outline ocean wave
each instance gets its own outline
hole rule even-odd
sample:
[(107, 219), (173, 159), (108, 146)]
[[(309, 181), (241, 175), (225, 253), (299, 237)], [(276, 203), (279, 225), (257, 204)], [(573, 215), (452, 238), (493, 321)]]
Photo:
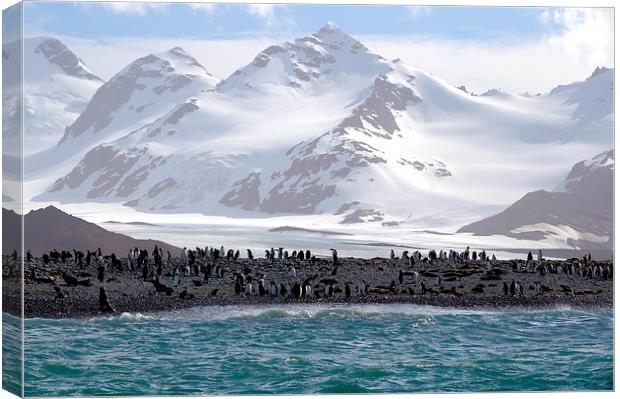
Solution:
[(113, 322), (130, 323), (134, 323), (147, 321), (156, 319), (157, 317), (153, 315), (146, 315), (139, 313), (124, 312), (119, 315), (107, 316), (100, 316), (91, 318), (86, 321), (89, 323)]
[(174, 319), (193, 320), (220, 320), (241, 319), (245, 320), (258, 319), (298, 318), (309, 319), (318, 319), (328, 317), (361, 318), (366, 317), (370, 318), (397, 315), (431, 317), (445, 315), (476, 315), (493, 314), (498, 312), (491, 310), (472, 310), (405, 304), (324, 304), (288, 304), (284, 305), (260, 306), (242, 305), (210, 306), (158, 313), (155, 317), (166, 320)]

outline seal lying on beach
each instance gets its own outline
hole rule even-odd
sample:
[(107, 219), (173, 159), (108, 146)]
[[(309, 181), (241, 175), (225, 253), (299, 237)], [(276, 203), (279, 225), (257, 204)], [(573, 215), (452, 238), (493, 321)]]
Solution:
[(79, 282), (77, 278), (71, 275), (69, 275), (63, 272), (61, 275), (67, 286), (71, 287), (75, 287), (77, 286)]
[(70, 295), (69, 294), (69, 293), (60, 289), (60, 287), (55, 286), (54, 289), (56, 293), (56, 297), (60, 299), (68, 299)]
[(174, 291), (172, 288), (165, 285), (156, 280), (152, 280), (151, 283), (154, 285), (156, 292), (163, 292), (170, 296)]

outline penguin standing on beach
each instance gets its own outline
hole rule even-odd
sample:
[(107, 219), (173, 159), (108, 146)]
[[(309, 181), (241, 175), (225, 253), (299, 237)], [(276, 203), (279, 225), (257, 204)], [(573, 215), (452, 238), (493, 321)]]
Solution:
[(239, 280), (240, 279), (236, 279), (234, 287), (234, 290), (236, 295), (240, 295), (241, 289), (241, 284)]
[(292, 287), (290, 283), (287, 283), (286, 288), (286, 297), (288, 298), (292, 297)]
[(332, 260), (334, 265), (338, 264), (338, 254), (336, 249), (330, 248), (330, 250), (332, 253)]
[(114, 312), (114, 310), (109, 301), (109, 299), (105, 287), (100, 287), (99, 294), (99, 308), (101, 312)]
[(409, 257), (408, 255), (409, 251), (405, 250), (402, 254), (400, 259), (398, 263), (399, 267), (403, 262), (409, 263)]
[(277, 297), (278, 291), (276, 283), (272, 280), (270, 283), (269, 288), (269, 294), (271, 298), (273, 298)]
[(172, 281), (172, 285), (173, 287), (177, 287), (180, 283), (179, 265), (175, 265), (173, 269)]
[(98, 280), (103, 283), (105, 278), (105, 268), (101, 265), (97, 267), (98, 274), (97, 275)]
[(313, 290), (312, 286), (309, 283), (305, 285), (304, 296), (304, 297), (311, 298)]
[(287, 294), (286, 288), (282, 282), (280, 285), (280, 290), (279, 292), (281, 297), (286, 297), (286, 292)]
[(247, 249), (247, 255), (248, 259), (253, 260), (254, 258), (252, 251), (249, 249)]
[(147, 281), (149, 276), (149, 266), (147, 262), (144, 262), (143, 266), (142, 264), (142, 279), (143, 281)]
[(301, 285), (297, 282), (295, 282), (293, 289), (293, 294), (295, 298), (300, 298), (301, 296)]
[(345, 298), (347, 298), (347, 299), (351, 297), (351, 289), (348, 283), (346, 283), (345, 286)]
[(367, 285), (364, 279), (358, 285), (357, 289), (359, 297), (367, 294)]

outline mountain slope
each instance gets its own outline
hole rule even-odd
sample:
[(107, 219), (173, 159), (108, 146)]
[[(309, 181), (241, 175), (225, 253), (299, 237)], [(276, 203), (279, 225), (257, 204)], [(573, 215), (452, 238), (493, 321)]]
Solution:
[[(226, 216), (261, 216), (279, 214), (329, 214), (339, 217), (343, 223), (399, 220), (421, 225), (458, 227), (513, 202), (523, 193), (558, 182), (568, 167), (581, 159), (579, 154), (599, 152), (613, 144), (610, 110), (606, 108), (593, 118), (575, 117), (576, 103), (568, 100), (578, 92), (597, 93), (613, 85), (613, 73), (600, 73), (565, 90), (535, 97), (497, 92), (475, 97), (426, 72), (413, 69), (397, 60), (388, 61), (373, 53), (331, 23), (310, 36), (265, 49), (251, 62), (212, 89), (187, 91), (181, 100), (172, 91), (163, 92), (145, 119), (133, 118), (128, 129), (119, 115), (134, 115), (131, 102), (120, 104), (111, 122), (95, 134), (92, 126), (83, 133), (67, 136), (67, 143), (89, 138), (88, 144), (54, 181), (47, 181), (45, 190), (34, 199), (38, 201), (84, 202), (115, 202), (149, 212), (196, 212)], [(588, 104), (600, 96), (579, 96), (581, 103)]]
[(71, 126), (67, 128), (59, 144), (88, 136), (106, 137), (120, 130), (125, 131), (142, 126), (146, 121), (195, 93), (212, 88), (217, 81), (196, 60), (178, 46), (162, 53), (151, 54), (134, 61), (104, 84), (95, 94), (84, 111)]
[[(180, 250), (175, 247), (159, 241), (151, 240), (138, 240), (125, 235), (111, 232), (91, 223), (70, 215), (52, 206), (32, 211), (25, 215), (24, 219), (25, 233), (24, 242), (25, 250), (30, 250), (34, 256), (38, 256), (55, 248), (59, 250), (65, 249), (88, 250), (95, 250), (100, 247), (105, 254), (113, 252), (118, 256), (125, 256), (131, 248), (137, 247), (151, 251), (156, 245), (175, 254)], [(9, 254), (20, 247), (19, 236), (19, 226), (21, 226), (21, 219), (17, 213), (3, 208), (2, 212), (3, 226), (3, 254)]]
[[(80, 58), (58, 39), (47, 37), (36, 37), (23, 40), (24, 74), (23, 78), (24, 102), (24, 132), (24, 154), (28, 155), (54, 146), (60, 139), (66, 127), (72, 123), (85, 108), (88, 101), (103, 81), (89, 70)], [(12, 42), (3, 45), (3, 58), (19, 57), (21, 42)], [(11, 93), (6, 85), (4, 99)], [(11, 122), (8, 118), (2, 122), (9, 127)], [(19, 74), (14, 71), (15, 78), (19, 79)]]
[(541, 190), (528, 193), (501, 213), (463, 227), (458, 232), (470, 232), (476, 235), (504, 235), (518, 238), (540, 240), (556, 237), (577, 248), (613, 248), (613, 191), (614, 151), (610, 150), (591, 159), (575, 164), (558, 190), (552, 192)]

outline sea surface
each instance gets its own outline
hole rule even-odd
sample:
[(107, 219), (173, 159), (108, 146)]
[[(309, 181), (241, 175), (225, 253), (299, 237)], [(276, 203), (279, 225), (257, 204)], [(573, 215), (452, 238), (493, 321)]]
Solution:
[[(330, 306), (291, 305), (278, 307), (208, 307), (154, 315), (124, 314), (120, 316), (66, 320), (28, 319), (25, 323), (25, 395), (32, 396), (265, 394), (274, 393), (342, 393), (601, 390), (613, 390), (613, 310), (482, 311), (471, 311), (404, 305)], [(18, 328), (18, 319), (4, 314), (5, 335)], [(7, 364), (19, 356), (19, 345), (4, 347)], [(5, 372), (3, 385), (11, 375)]]

